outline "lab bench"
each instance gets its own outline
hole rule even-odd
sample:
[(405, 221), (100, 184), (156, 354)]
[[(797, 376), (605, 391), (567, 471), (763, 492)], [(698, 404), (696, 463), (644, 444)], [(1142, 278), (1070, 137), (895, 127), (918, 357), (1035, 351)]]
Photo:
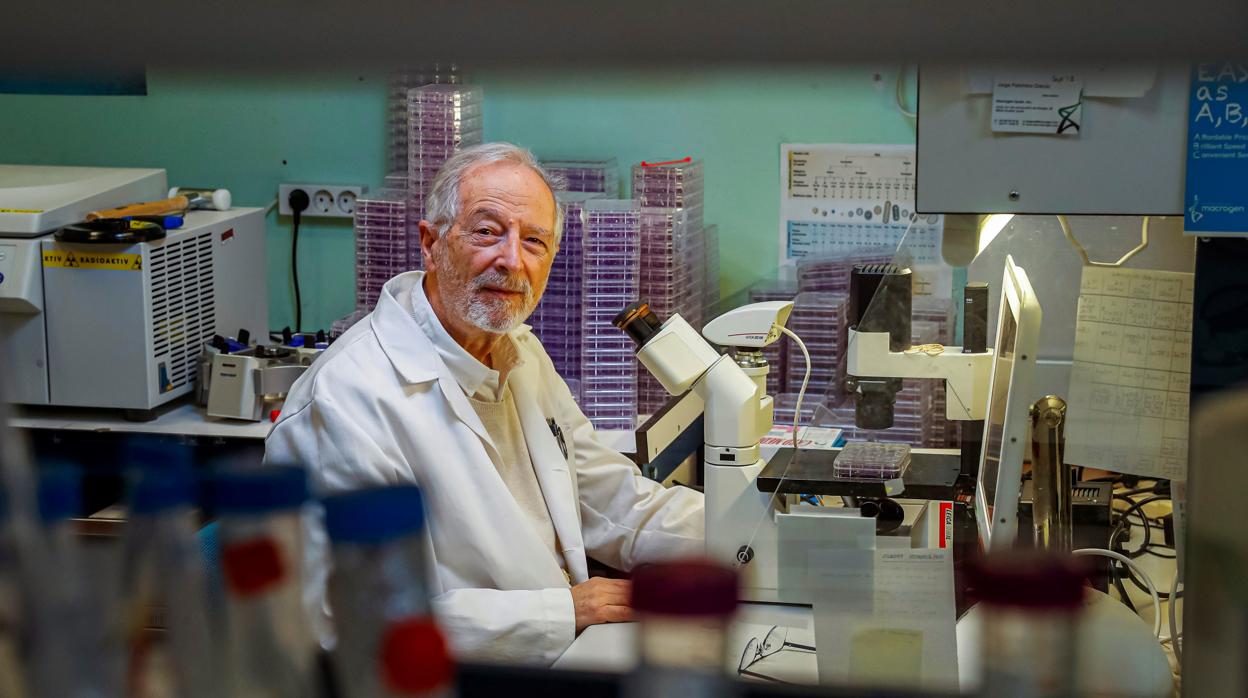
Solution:
[[(144, 422), (127, 421), (118, 410), (54, 407), (14, 406), (10, 426), (26, 435), (36, 463), (67, 462), (80, 466), (84, 473), (84, 510), (93, 513), (118, 502), (123, 492), (123, 469), (126, 464), (127, 451), (137, 443), (173, 444), (191, 451), (191, 461), (197, 468), (225, 462), (259, 465), (263, 459), (265, 439), (274, 426), (268, 421), (252, 422), (211, 417), (188, 397), (156, 408), (156, 419)], [(635, 437), (632, 431), (599, 431), (599, 437), (610, 446), (626, 454), (635, 451)]]

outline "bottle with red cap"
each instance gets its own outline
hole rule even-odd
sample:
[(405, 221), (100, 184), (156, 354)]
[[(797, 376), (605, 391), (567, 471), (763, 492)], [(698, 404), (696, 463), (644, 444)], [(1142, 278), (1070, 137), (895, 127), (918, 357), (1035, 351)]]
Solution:
[(982, 621), (980, 666), (982, 672), (978, 695), (989, 697), (1032, 698), (1064, 697), (1077, 695), (1077, 628), (1083, 601), (1088, 570), (1081, 560), (1023, 551), (990, 554), (970, 566), (970, 579), (974, 596), (979, 602)]
[(709, 560), (694, 559), (663, 562), (639, 568), (633, 575), (631, 604), (639, 622), (638, 635), (639, 666), (629, 678), (625, 694), (630, 698), (657, 696), (677, 696), (688, 698), (731, 696), (737, 692), (734, 683), (727, 675), (729, 630), (737, 608), (739, 591), (736, 571)]
[(342, 698), (452, 697), (454, 669), (444, 637), (434, 621), (428, 584), (431, 573), (424, 540), (425, 515), (421, 492), (414, 484), (354, 491), (325, 498), (325, 530), (332, 544), (333, 568), (327, 589), (339, 640), (333, 655), (337, 687)]
[(208, 484), (208, 500), (217, 514), (221, 564), (226, 593), (224, 662), (228, 695), (232, 698), (303, 698), (317, 695), (320, 682), (317, 660), (319, 650), (309, 614), (303, 604), (301, 574), (305, 533), (303, 513), (310, 495), (305, 469), (294, 466), (241, 467), (223, 468), (212, 474)]

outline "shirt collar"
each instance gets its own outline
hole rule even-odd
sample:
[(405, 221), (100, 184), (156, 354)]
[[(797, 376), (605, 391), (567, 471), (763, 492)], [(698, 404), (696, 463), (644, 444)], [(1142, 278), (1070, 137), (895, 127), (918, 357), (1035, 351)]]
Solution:
[(492, 358), (497, 370), (487, 367), (459, 345), (444, 327), (429, 303), (423, 281), (411, 288), (411, 303), (413, 317), (434, 346), (436, 351), (466, 395), (473, 396), (482, 393), (490, 399), (500, 399), (508, 376), (521, 362), (516, 346), (510, 334), (503, 336), (492, 351)]

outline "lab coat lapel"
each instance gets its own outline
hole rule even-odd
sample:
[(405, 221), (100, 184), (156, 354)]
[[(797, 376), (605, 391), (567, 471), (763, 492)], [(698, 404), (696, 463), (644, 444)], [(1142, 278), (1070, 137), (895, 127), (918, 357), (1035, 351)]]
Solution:
[(583, 582), (588, 578), (578, 510), (579, 506), (572, 484), (569, 465), (547, 421), (547, 413), (542, 410), (538, 397), (542, 389), (540, 378), (536, 373), (535, 362), (531, 360), (514, 370), (509, 379), (531, 460), (564, 555), (566, 568), (573, 584)]
[(442, 360), (438, 362), (439, 387), (452, 409), (457, 418), (468, 426), (497, 457), (498, 452), (497, 448), (476, 411), (472, 407), (459, 384), (451, 374), (449, 369)]
[(410, 305), (399, 299), (407, 298), (412, 288), (421, 284), (424, 272), (410, 272), (396, 277), (385, 284), (371, 319), (376, 336), (384, 351), (404, 380), (409, 383), (420, 383), (436, 378), (439, 388), (450, 405), (456, 417), (473, 431), (491, 449), (497, 453), (497, 449), (476, 412), (471, 406), (445, 362), (441, 360), (431, 341), (412, 318)]

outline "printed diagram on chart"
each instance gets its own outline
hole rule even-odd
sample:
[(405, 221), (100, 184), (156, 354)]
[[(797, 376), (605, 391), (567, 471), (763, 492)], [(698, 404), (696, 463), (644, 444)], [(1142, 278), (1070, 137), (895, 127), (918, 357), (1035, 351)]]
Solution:
[(852, 200), (890, 203), (887, 211), (881, 204), (854, 213), (869, 220), (876, 216), (896, 220), (911, 215), (910, 206), (914, 197), (913, 186), (915, 174), (913, 153), (864, 151), (860, 153), (836, 152), (818, 148), (802, 149), (795, 148), (787, 152), (786, 172), (788, 197), (798, 199)]
[(944, 294), (951, 286), (951, 276), (941, 261), (940, 246), (943, 216), (914, 213), (915, 151), (913, 146), (878, 144), (781, 144), (779, 256), (782, 265), (812, 256), (847, 256), (864, 252), (889, 254), (902, 263), (915, 265), (921, 293)]

